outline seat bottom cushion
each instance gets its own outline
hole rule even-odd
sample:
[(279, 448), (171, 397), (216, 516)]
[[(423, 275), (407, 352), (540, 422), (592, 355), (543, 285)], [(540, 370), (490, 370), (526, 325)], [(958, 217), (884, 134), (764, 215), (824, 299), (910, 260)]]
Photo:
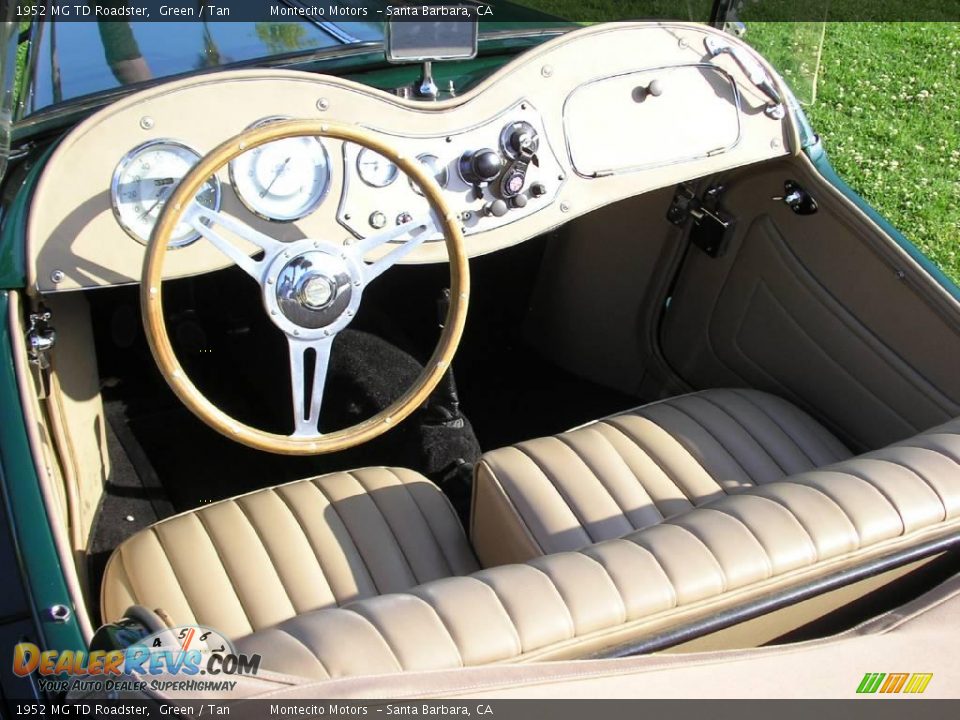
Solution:
[(540, 555), (575, 550), (600, 541), (622, 537), (718, 499), (848, 458), (851, 453), (825, 428), (801, 410), (774, 395), (751, 390), (712, 389), (649, 404), (552, 437), (535, 439), (486, 453), (476, 468), (470, 537), (483, 567), (521, 562)]
[(131, 604), (161, 609), (178, 624), (195, 623), (213, 628), (234, 639), (308, 612), (382, 594), (406, 590), (421, 583), (478, 570), (478, 565), (454, 510), (437, 487), (418, 474), (406, 469), (370, 468), (305, 479), (226, 500), (161, 521), (127, 539), (113, 552), (106, 569), (100, 598), (103, 622), (117, 620)]
[(399, 593), (361, 600), (342, 607), (308, 613), (236, 641), (239, 652), (262, 654), (263, 667), (287, 674), (322, 679), (585, 657), (643, 639), (674, 633), (728, 613), (750, 611), (773, 597), (810, 589), (829, 577), (838, 582), (877, 561), (901, 564), (960, 539), (960, 418), (887, 448), (727, 495), (648, 527), (580, 549), (537, 557), (525, 563), (492, 567), (467, 576), (441, 579)]

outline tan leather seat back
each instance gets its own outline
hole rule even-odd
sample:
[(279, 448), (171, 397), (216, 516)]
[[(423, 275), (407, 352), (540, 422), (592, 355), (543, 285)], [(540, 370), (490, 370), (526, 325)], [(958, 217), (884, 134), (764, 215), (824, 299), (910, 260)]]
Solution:
[(115, 550), (107, 566), (103, 583), (101, 609), (104, 622), (118, 619), (133, 603), (164, 610), (175, 622), (207, 625), (234, 639), (315, 609), (335, 607), (362, 598), (405, 590), (424, 582), (474, 571), (479, 568), (452, 507), (437, 487), (415, 472), (402, 469), (372, 468), (318, 477), (262, 490), (169, 518), (132, 536)]
[(539, 555), (575, 550), (596, 542), (621, 537), (725, 496), (848, 458), (851, 453), (818, 422), (791, 404), (770, 394), (744, 389), (712, 389), (650, 404), (553, 437), (536, 439), (486, 453), (477, 467), (470, 537), (484, 567), (525, 560)]

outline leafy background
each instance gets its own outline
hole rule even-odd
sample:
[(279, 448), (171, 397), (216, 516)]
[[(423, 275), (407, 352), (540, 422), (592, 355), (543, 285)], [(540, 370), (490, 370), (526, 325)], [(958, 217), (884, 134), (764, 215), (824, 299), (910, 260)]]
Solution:
[[(821, 60), (816, 80), (816, 101), (805, 108), (816, 132), (821, 135), (833, 166), (846, 181), (957, 283), (960, 283), (960, 23), (885, 23), (827, 22), (825, 28)], [(790, 56), (801, 57), (810, 38), (792, 23), (760, 23), (748, 23), (745, 39), (768, 58), (790, 84), (798, 85), (800, 100), (809, 100), (809, 84)]]

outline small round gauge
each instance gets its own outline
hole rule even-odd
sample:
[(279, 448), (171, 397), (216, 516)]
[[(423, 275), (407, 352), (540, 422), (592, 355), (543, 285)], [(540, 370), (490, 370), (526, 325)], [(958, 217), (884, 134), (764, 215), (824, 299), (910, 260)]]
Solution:
[(357, 170), (360, 177), (365, 183), (373, 187), (381, 188), (389, 185), (397, 179), (398, 169), (394, 163), (369, 148), (363, 148), (357, 155)]
[[(447, 167), (440, 162), (439, 158), (431, 154), (420, 154), (417, 158), (420, 163), (431, 173), (438, 184), (441, 188), (445, 188), (448, 180), (448, 172)], [(414, 192), (419, 195), (423, 194), (421, 188), (410, 178), (410, 185)]]
[[(229, 168), (231, 183), (239, 198), (249, 210), (260, 216), (277, 221), (293, 221), (306, 216), (317, 207), (324, 197), (329, 187), (330, 173), (327, 152), (318, 137), (303, 136), (277, 140), (250, 150), (231, 161)], [(257, 127), (286, 118), (273, 117), (256, 122), (252, 127)]]
[[(144, 244), (148, 242), (154, 226), (167, 200), (181, 180), (200, 159), (200, 155), (189, 147), (170, 140), (155, 140), (141, 145), (127, 153), (116, 168), (112, 182), (111, 197), (114, 213), (120, 225), (135, 239)], [(219, 180), (213, 176), (205, 182), (195, 198), (198, 203), (212, 210), (219, 210), (221, 194)], [(195, 241), (200, 236), (187, 222), (180, 222), (174, 230), (169, 243), (169, 247), (182, 247)]]

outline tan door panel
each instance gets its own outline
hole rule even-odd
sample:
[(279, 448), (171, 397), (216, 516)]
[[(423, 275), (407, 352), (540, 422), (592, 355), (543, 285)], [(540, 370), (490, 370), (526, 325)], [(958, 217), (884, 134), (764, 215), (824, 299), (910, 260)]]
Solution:
[[(662, 328), (663, 349), (670, 364), (682, 378), (696, 387), (745, 385), (777, 393), (810, 409), (854, 449), (870, 449), (889, 444), (960, 414), (960, 375), (956, 371), (960, 348), (960, 305), (900, 248), (835, 189), (827, 185), (804, 156), (741, 172), (727, 180), (722, 206), (737, 218), (737, 232), (726, 255), (715, 260), (693, 247), (682, 271)], [(796, 180), (816, 198), (820, 209), (813, 215), (795, 215), (784, 203), (770, 198), (782, 193), (785, 179)]]

